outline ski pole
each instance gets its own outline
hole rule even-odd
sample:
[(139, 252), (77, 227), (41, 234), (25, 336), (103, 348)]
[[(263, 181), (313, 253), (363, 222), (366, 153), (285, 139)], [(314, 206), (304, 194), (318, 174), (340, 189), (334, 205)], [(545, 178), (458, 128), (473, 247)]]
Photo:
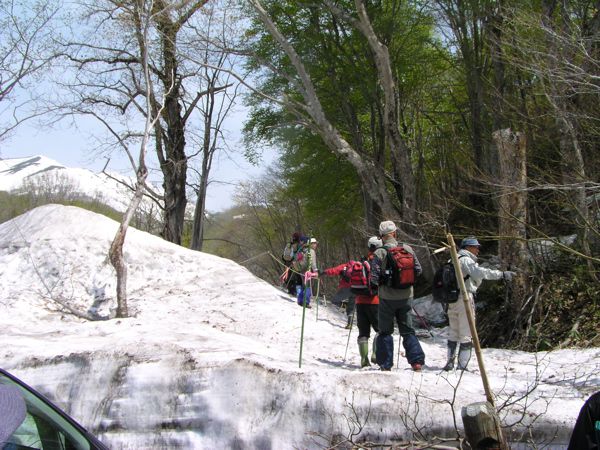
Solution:
[(350, 327), (348, 335), (346, 350), (345, 349), (344, 364), (346, 361), (348, 348), (349, 346), (350, 337), (353, 326), (354, 312), (355, 311), (353, 311), (350, 322)]

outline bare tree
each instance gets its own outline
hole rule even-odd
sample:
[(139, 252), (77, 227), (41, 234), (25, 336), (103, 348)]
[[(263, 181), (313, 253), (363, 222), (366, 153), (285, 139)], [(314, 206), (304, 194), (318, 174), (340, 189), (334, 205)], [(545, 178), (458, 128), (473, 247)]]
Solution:
[[(213, 2), (206, 7), (201, 23), (194, 27), (198, 35), (198, 41), (192, 41), (188, 58), (202, 68), (197, 76), (203, 80), (202, 85), (206, 87), (197, 104), (202, 133), (191, 145), (198, 150), (190, 157), (190, 167), (197, 175), (197, 182), (192, 184), (196, 197), (190, 249), (202, 250), (205, 221), (206, 200), (213, 159), (226, 143), (226, 139), (223, 135), (224, 123), (231, 114), (238, 92), (239, 84), (229, 70), (237, 64), (235, 55), (227, 53), (213, 42), (229, 39), (229, 35), (236, 33), (229, 28), (229, 19), (228, 1), (223, 2)], [(195, 169), (194, 158), (196, 154), (200, 156), (199, 169)]]
[(26, 2), (11, 0), (0, 0), (0, 118), (0, 142), (21, 123), (38, 115), (33, 100), (36, 95), (27, 96), (28, 92), (34, 93), (36, 84), (40, 84), (40, 75), (51, 63), (55, 57), (53, 35), (55, 31), (54, 22), (59, 6), (52, 0), (46, 0), (31, 2)]
[[(588, 265), (591, 275), (595, 272), (590, 244), (593, 235), (597, 233), (588, 203), (588, 195), (594, 191), (594, 182), (593, 166), (589, 164), (596, 150), (593, 144), (587, 152), (593, 152), (586, 161), (586, 150), (598, 137), (598, 120), (593, 113), (600, 91), (598, 80), (600, 69), (600, 59), (598, 53), (600, 17), (590, 3), (575, 13), (567, 3), (544, 1), (540, 10), (527, 13), (511, 14), (511, 21), (506, 26), (505, 33), (511, 32), (510, 63), (532, 77), (538, 94), (547, 100), (553, 114), (560, 159), (560, 163), (557, 167), (560, 179), (550, 184), (562, 186), (554, 191), (564, 199), (562, 207), (574, 212), (579, 245)], [(543, 188), (544, 181), (539, 181), (538, 187)], [(538, 31), (532, 37), (530, 30)]]
[[(150, 97), (152, 104), (151, 114), (159, 119), (153, 122), (152, 138), (156, 157), (163, 179), (163, 192), (153, 194), (161, 203), (164, 215), (163, 238), (180, 245), (188, 200), (186, 191), (189, 162), (194, 155), (186, 146), (200, 100), (204, 97), (214, 95), (230, 86), (215, 85), (203, 86), (206, 62), (192, 55), (192, 44), (198, 46), (198, 26), (193, 20), (208, 0), (187, 1), (153, 0), (152, 5), (152, 27), (147, 49), (153, 91)], [(70, 107), (76, 114), (90, 114), (102, 121), (118, 122), (122, 138), (137, 139), (144, 133), (127, 123), (130, 118), (148, 113), (139, 102), (145, 95), (137, 73), (142, 62), (143, 49), (132, 35), (128, 21), (121, 20), (124, 8), (132, 8), (133, 1), (125, 2), (106, 0), (101, 3), (85, 6), (85, 18), (92, 28), (88, 38), (65, 43), (69, 60), (77, 67), (77, 77), (65, 84), (76, 97)], [(160, 97), (164, 99), (164, 108), (159, 101)], [(197, 121), (204, 126), (205, 120)]]
[(116, 271), (117, 281), (117, 317), (128, 317), (127, 296), (127, 266), (123, 257), (123, 247), (129, 224), (143, 197), (148, 173), (145, 160), (149, 141), (151, 136), (151, 132), (163, 111), (165, 103), (160, 104), (160, 108), (156, 109), (157, 104), (152, 84), (152, 78), (150, 74), (149, 53), (149, 32), (153, 18), (154, 4), (151, 0), (146, 2), (133, 2), (130, 9), (124, 7), (123, 12), (129, 15), (131, 22), (135, 27), (135, 33), (141, 53), (141, 66), (143, 70), (141, 78), (143, 82), (146, 109), (144, 130), (141, 140), (137, 162), (137, 164), (125, 143), (123, 147), (136, 173), (136, 183), (134, 195), (122, 219), (119, 227), (110, 247), (109, 258)]

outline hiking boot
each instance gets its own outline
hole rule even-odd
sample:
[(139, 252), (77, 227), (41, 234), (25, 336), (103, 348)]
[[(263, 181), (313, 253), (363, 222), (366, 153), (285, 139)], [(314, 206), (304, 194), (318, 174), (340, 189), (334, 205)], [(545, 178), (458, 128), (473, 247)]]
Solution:
[(457, 342), (455, 341), (450, 341), (450, 339), (447, 343), (447, 362), (445, 366), (443, 368), (444, 371), (449, 371), (453, 369), (454, 367), (454, 362), (456, 355), (457, 346)]
[(376, 354), (377, 347), (376, 343), (378, 335), (379, 334), (376, 334), (373, 340), (372, 345), (372, 350), (371, 361), (374, 365), (375, 364), (377, 363)]
[(391, 368), (385, 368), (381, 367), (380, 370), (381, 371), (391, 371)]
[(368, 357), (369, 347), (368, 338), (366, 337), (359, 337), (357, 340), (358, 345), (359, 349), (359, 353), (361, 358), (361, 368), (371, 365)]
[(412, 363), (411, 366), (413, 370), (413, 371), (420, 372), (422, 369), (422, 364), (416, 363)]
[(468, 342), (469, 343), (460, 343), (459, 347), (458, 360), (458, 370), (466, 370), (467, 367), (470, 360), (471, 356), (472, 343)]

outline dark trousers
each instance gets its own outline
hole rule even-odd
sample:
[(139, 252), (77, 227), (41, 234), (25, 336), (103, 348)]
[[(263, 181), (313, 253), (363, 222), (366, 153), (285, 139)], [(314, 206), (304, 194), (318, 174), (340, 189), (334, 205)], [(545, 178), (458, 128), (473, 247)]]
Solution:
[(358, 338), (364, 337), (369, 338), (370, 334), (371, 326), (376, 333), (380, 332), (379, 331), (378, 318), (378, 305), (374, 304), (356, 304), (357, 323), (359, 332)]
[(425, 355), (423, 351), (413, 328), (411, 318), (409, 313), (412, 307), (412, 299), (394, 300), (384, 299), (380, 297), (380, 302), (378, 310), (378, 318), (380, 330), (377, 345), (377, 363), (384, 369), (390, 369), (393, 365), (394, 344), (393, 340), (394, 324), (394, 319), (398, 324), (399, 332), (402, 338), (402, 343), (405, 350), (406, 358), (409, 364), (424, 364), (425, 360)]
[(296, 286), (302, 284), (302, 276), (296, 272), (292, 272), (290, 268), (290, 274), (288, 277), (286, 284), (287, 289), (289, 294), (296, 296), (297, 292)]

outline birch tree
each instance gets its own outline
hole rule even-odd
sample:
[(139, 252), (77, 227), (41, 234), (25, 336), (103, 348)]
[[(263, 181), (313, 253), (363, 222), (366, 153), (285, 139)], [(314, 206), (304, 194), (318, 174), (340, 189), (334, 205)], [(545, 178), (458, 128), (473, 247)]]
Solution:
[(136, 160), (126, 143), (118, 139), (127, 155), (136, 174), (136, 182), (134, 194), (123, 216), (109, 250), (109, 259), (116, 271), (117, 283), (117, 308), (116, 317), (121, 318), (128, 317), (127, 292), (127, 265), (123, 255), (123, 249), (129, 224), (143, 197), (148, 173), (146, 162), (146, 155), (151, 136), (152, 130), (161, 114), (165, 104), (163, 101), (157, 110), (157, 100), (153, 95), (152, 78), (150, 74), (149, 53), (149, 31), (152, 23), (153, 7), (153, 1), (143, 1), (131, 3), (131, 9), (124, 7), (122, 11), (134, 27), (135, 34), (140, 50), (142, 74), (140, 78), (143, 95), (145, 99), (145, 124)]

